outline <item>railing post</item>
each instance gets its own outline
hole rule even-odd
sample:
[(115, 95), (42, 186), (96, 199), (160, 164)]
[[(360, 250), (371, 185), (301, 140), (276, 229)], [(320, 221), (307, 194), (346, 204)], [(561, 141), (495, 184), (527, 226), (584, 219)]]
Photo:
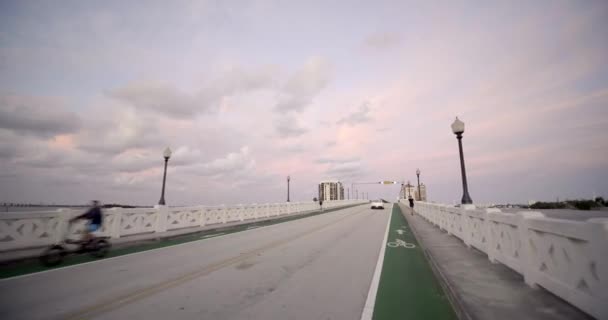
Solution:
[(157, 216), (155, 232), (157, 233), (161, 233), (166, 231), (167, 226), (168, 212), (168, 207), (164, 205), (157, 205), (155, 206), (156, 212), (156, 218)]
[(495, 244), (498, 239), (494, 239), (494, 233), (491, 232), (493, 222), (492, 217), (494, 213), (501, 213), (501, 210), (496, 208), (489, 208), (485, 209), (484, 220), (482, 227), (483, 227), (483, 237), (485, 237), (486, 249), (486, 253), (490, 262), (493, 263), (497, 263), (496, 256), (496, 251)]
[(112, 224), (110, 228), (110, 237), (114, 239), (116, 239), (120, 238), (121, 224), (122, 214), (122, 210), (121, 210), (117, 208), (112, 208), (108, 210), (113, 213), (112, 214)]
[(530, 245), (530, 241), (528, 224), (528, 220), (534, 218), (543, 218), (546, 216), (540, 212), (530, 211), (532, 212), (518, 212), (518, 231), (521, 248), (520, 248), (522, 259), (521, 267), (525, 283), (533, 288), (538, 288), (538, 281), (535, 276), (536, 272), (535, 268), (532, 264), (532, 255), (536, 254), (532, 249)]
[(261, 206), (256, 203), (254, 205), (253, 203), (252, 209), (253, 207), (253, 212), (252, 216), (254, 220), (258, 219), (259, 207)]
[(226, 211), (227, 209), (225, 204), (221, 204), (222, 223), (225, 224), (227, 221), (227, 211)]
[(198, 227), (203, 227), (206, 225), (207, 219), (207, 211), (205, 206), (201, 206), (199, 212), (200, 210), (198, 225), (200, 226)]
[(64, 234), (66, 234), (68, 227), (69, 223), (68, 222), (72, 215), (70, 210), (62, 209), (58, 209), (58, 221), (55, 233), (53, 239), (55, 243), (61, 242), (63, 240)]
[[(591, 233), (590, 242), (592, 257), (596, 260), (592, 262), (596, 272), (598, 281), (608, 279), (608, 252), (608, 248), (606, 245), (608, 242), (608, 218), (593, 218), (586, 221), (591, 225)], [(598, 288), (599, 294), (589, 304), (592, 306), (588, 309), (594, 308), (590, 313), (598, 319), (608, 319), (608, 309), (605, 305), (605, 301), (608, 301), (608, 290), (605, 286), (602, 288)]]
[(462, 240), (469, 249), (471, 246), (471, 232), (472, 227), (470, 223), (470, 211), (475, 210), (475, 205), (469, 204), (463, 206), (461, 210), (460, 222), (460, 226), (462, 230)]

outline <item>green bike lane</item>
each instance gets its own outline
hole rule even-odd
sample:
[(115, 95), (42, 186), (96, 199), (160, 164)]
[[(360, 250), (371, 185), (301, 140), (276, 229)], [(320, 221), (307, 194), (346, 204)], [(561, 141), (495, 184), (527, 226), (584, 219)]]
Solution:
[(374, 307), (372, 319), (377, 320), (400, 319), (457, 319), (449, 301), (433, 272), (407, 221), (403, 215), (398, 205), (394, 205), (392, 210), (381, 273)]

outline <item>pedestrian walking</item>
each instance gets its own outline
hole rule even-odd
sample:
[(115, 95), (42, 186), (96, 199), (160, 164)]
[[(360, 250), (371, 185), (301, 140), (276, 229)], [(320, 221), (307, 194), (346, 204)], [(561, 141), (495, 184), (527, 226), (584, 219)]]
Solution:
[(413, 215), (414, 211), (414, 201), (412, 197), (410, 196), (408, 200), (409, 200), (409, 204), (411, 212), (411, 215)]

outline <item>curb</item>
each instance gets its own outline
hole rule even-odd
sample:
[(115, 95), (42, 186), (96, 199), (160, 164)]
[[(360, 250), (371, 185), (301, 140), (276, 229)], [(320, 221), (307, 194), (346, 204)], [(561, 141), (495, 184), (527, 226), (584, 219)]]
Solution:
[[(459, 295), (441, 270), (438, 264), (435, 260), (430, 251), (426, 249), (417, 233), (413, 224), (409, 223), (409, 219), (414, 217), (410, 217), (401, 209), (402, 214), (408, 222), (413, 233), (427, 260), (434, 274), (445, 293), (455, 313), (459, 320), (475, 320), (468, 311)], [(398, 204), (399, 208), (402, 209), (400, 204)], [(415, 210), (413, 211), (417, 214)]]

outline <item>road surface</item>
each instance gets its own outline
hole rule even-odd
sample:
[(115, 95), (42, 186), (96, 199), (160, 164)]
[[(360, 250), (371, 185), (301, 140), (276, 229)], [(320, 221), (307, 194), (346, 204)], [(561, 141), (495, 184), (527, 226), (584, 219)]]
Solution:
[(312, 217), (182, 244), (8, 279), (0, 280), (0, 318), (5, 319), (285, 319), (359, 319), (364, 307), (391, 210), (371, 210), (366, 206), (358, 206)]

